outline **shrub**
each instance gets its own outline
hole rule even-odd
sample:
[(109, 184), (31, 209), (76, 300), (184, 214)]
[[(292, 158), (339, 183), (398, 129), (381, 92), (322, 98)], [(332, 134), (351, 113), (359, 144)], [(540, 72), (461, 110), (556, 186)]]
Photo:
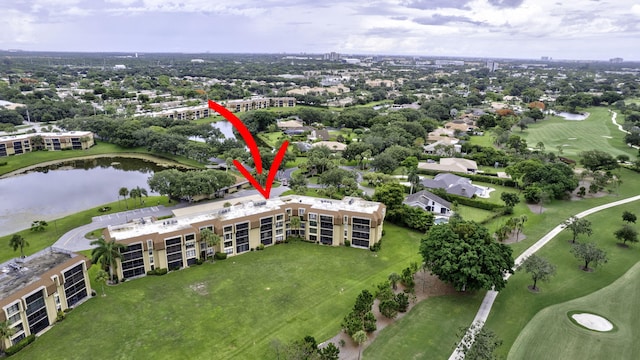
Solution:
[(380, 313), (386, 317), (390, 319), (392, 319), (396, 317), (398, 312), (398, 305), (395, 300), (385, 300), (380, 302), (379, 307)]
[(91, 294), (92, 298), (93, 297), (97, 295), (97, 292), (96, 291), (92, 289)]
[(168, 273), (168, 269), (164, 268), (159, 268), (154, 271), (156, 271), (156, 275), (164, 275)]
[(377, 328), (375, 315), (370, 311), (365, 314), (363, 321), (363, 327), (366, 332), (372, 332), (376, 330)]
[(21, 350), (28, 345), (32, 343), (35, 339), (36, 338), (34, 334), (32, 334), (21, 340), (21, 341), (5, 350), (5, 353), (9, 356), (13, 355)]
[(2, 161), (1, 163), (0, 161), (0, 166), (6, 166), (8, 162), (6, 161)]
[(205, 261), (201, 259), (197, 259), (195, 264), (198, 265), (202, 265), (204, 262)]
[(261, 243), (262, 244), (259, 244), (256, 248), (256, 250), (261, 251), (259, 250), (264, 250), (265, 246), (265, 245)]
[(397, 309), (398, 311), (403, 313), (407, 311), (409, 304), (409, 296), (404, 293), (397, 293), (395, 297), (395, 301), (397, 305)]
[(227, 254), (223, 252), (216, 252), (214, 258), (217, 260), (223, 260), (227, 259)]
[(66, 316), (66, 314), (62, 311), (58, 311), (57, 314), (56, 320), (59, 322), (64, 320)]
[(351, 242), (348, 240), (344, 240), (344, 244), (346, 247), (350, 247), (351, 246)]
[(381, 249), (381, 245), (382, 241), (381, 240), (371, 246), (370, 249), (371, 251), (376, 252), (380, 250)]

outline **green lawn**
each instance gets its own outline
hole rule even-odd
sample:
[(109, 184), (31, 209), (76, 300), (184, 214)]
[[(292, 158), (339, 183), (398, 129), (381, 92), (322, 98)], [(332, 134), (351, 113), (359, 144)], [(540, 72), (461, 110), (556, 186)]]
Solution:
[[(417, 251), (420, 235), (388, 224), (381, 252), (376, 253), (366, 250), (342, 247), (330, 247), (300, 242), (276, 246), (220, 261), (171, 273), (161, 277), (151, 276), (129, 281), (106, 289), (107, 297), (97, 296), (70, 312), (65, 320), (44, 334), (28, 348), (15, 355), (15, 359), (84, 359), (96, 357), (105, 358), (157, 359), (275, 359), (270, 347), (271, 340), (277, 339), (286, 342), (312, 334), (319, 342), (334, 337), (340, 330), (340, 322), (352, 306), (358, 293), (365, 288), (373, 290), (373, 285), (387, 278), (390, 272), (399, 272), (411, 262), (420, 260)], [(100, 286), (93, 285), (97, 292), (101, 292)]]
[[(509, 353), (509, 359), (547, 359), (551, 357), (561, 359), (604, 359), (608, 358), (627, 359), (640, 359), (640, 344), (636, 340), (637, 336), (636, 330), (640, 325), (640, 314), (637, 310), (637, 300), (640, 296), (640, 264), (636, 264), (626, 273), (612, 284), (596, 292), (584, 297), (546, 308), (538, 313), (529, 323), (519, 335)], [(593, 331), (579, 327), (570, 320), (566, 313), (574, 310), (591, 312), (605, 317), (614, 324), (614, 330), (606, 333)]]
[[(124, 202), (115, 202), (99, 206), (49, 222), (44, 232), (33, 232), (27, 229), (14, 233), (21, 235), (30, 245), (24, 248), (25, 255), (30, 255), (50, 246), (54, 243), (65, 233), (77, 227), (87, 224), (91, 222), (92, 217), (102, 215), (118, 212), (126, 210)], [(0, 237), (0, 245), (7, 248), (0, 252), (0, 263), (4, 262), (20, 255), (19, 249), (15, 252), (7, 246), (13, 234)], [(141, 206), (137, 204), (129, 203), (129, 208), (134, 209), (154, 204), (168, 205), (168, 200), (166, 196), (150, 196), (144, 199), (147, 205)], [(112, 209), (106, 212), (100, 212), (98, 209), (106, 206)]]
[(367, 360), (374, 359), (384, 360), (391, 359), (446, 359), (451, 354), (458, 339), (456, 335), (460, 329), (469, 325), (472, 321), (485, 293), (485, 291), (472, 294), (464, 294), (443, 296), (430, 298), (419, 303), (404, 317), (397, 322), (382, 330), (376, 339), (364, 352), (363, 358)]
[[(625, 134), (612, 124), (610, 115), (607, 108), (601, 107), (591, 107), (584, 111), (591, 113), (589, 117), (582, 121), (571, 121), (558, 117), (549, 117), (534, 124), (529, 125), (528, 129), (523, 132), (515, 129), (514, 134), (520, 136), (525, 139), (530, 147), (535, 147), (538, 142), (543, 142), (546, 151), (558, 152), (557, 146), (562, 146), (564, 156), (577, 160), (580, 152), (589, 150), (598, 149), (609, 153), (615, 157), (622, 154), (627, 155), (634, 159), (637, 154), (636, 150), (628, 147), (624, 142)], [(620, 114), (617, 119), (620, 124), (624, 121)]]
[[(507, 286), (497, 297), (487, 323), (487, 327), (495, 332), (505, 342), (500, 351), (504, 357), (518, 335), (532, 318), (540, 311), (549, 306), (587, 295), (612, 283), (636, 263), (640, 257), (640, 246), (632, 245), (629, 249), (619, 248), (612, 233), (622, 225), (621, 215), (625, 210), (637, 213), (638, 202), (612, 208), (586, 217), (593, 225), (593, 235), (588, 238), (584, 235), (578, 240), (594, 242), (608, 253), (609, 262), (599, 267), (592, 273), (585, 273), (578, 268), (582, 264), (570, 252), (570, 244), (571, 234), (568, 230), (564, 231), (537, 253), (557, 266), (557, 274), (547, 283), (540, 283), (541, 292), (536, 294), (530, 292), (526, 289), (532, 282), (528, 274), (519, 272), (510, 278)], [(527, 244), (540, 238), (536, 236), (532, 239), (527, 239)], [(556, 224), (562, 219), (557, 219), (552, 223)], [(609, 303), (604, 306), (615, 306)]]

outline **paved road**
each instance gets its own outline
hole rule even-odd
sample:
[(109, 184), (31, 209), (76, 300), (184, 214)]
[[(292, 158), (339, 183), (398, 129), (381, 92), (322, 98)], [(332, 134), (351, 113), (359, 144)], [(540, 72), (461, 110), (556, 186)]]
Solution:
[[(564, 225), (562, 224), (557, 226), (530, 247), (514, 260), (515, 266), (515, 270), (521, 265), (524, 260), (539, 250), (564, 229)], [(498, 294), (497, 291), (490, 290), (487, 293), (472, 323), (482, 326), (486, 322), (494, 302)], [(579, 219), (602, 210), (621, 205), (631, 202), (640, 200), (640, 195), (628, 198), (602, 205), (586, 210), (576, 215)], [(448, 359), (451, 360), (464, 359), (464, 355), (456, 348)], [(505, 275), (505, 279), (508, 279), (512, 274)]]

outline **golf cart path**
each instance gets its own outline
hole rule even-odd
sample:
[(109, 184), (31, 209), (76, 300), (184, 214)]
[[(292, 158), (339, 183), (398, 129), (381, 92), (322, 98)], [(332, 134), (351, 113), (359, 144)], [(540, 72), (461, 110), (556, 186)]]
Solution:
[[(515, 259), (514, 264), (514, 271), (521, 265), (524, 260), (539, 250), (564, 229), (564, 225), (560, 224), (545, 235)], [(489, 290), (485, 296), (481, 305), (474, 319), (472, 324), (477, 324), (481, 327), (486, 322), (494, 302), (498, 294), (499, 291)], [(609, 203), (594, 207), (574, 215), (578, 218), (582, 218), (602, 210), (640, 200), (640, 195)], [(448, 359), (453, 360), (464, 359), (464, 355), (459, 348), (456, 348)], [(512, 274), (506, 274), (504, 279), (508, 279)]]

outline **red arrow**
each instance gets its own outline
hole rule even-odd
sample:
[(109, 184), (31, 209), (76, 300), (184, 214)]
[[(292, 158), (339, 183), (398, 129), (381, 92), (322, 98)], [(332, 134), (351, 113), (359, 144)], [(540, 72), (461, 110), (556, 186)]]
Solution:
[[(258, 147), (251, 133), (241, 120), (223, 106), (209, 99), (208, 106), (229, 121), (238, 131), (249, 148), (253, 158), (257, 173), (262, 175), (262, 162)], [(288, 145), (288, 141), (284, 141), (281, 146), (272, 163), (266, 182), (264, 189), (259, 183), (241, 163), (237, 160), (233, 160), (235, 166), (246, 179), (268, 200), (270, 196), (270, 191), (278, 169), (284, 158)]]

